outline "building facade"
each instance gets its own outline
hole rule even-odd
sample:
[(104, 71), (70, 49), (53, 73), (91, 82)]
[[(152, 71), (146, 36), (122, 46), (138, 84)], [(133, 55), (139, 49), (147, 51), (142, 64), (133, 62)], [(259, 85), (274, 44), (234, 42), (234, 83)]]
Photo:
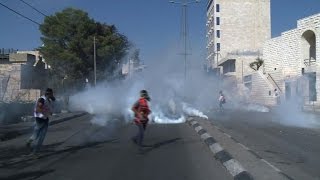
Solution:
[(34, 102), (40, 95), (40, 91), (46, 86), (46, 82), (47, 72), (45, 67), (45, 63), (41, 62), (41, 57), (34, 56), (37, 52), (33, 53), (21, 52), (15, 52), (8, 54), (2, 54), (2, 58), (0, 60), (0, 102)]
[(271, 38), (270, 11), (270, 0), (209, 0), (207, 7), (207, 21), (206, 25), (207, 29), (207, 66), (218, 74), (222, 74), (229, 77), (233, 78), (235, 82), (243, 82), (246, 75), (251, 74), (253, 70), (249, 68), (249, 64), (262, 55), (262, 48), (265, 41)]
[(276, 104), (275, 95), (275, 88), (281, 97), (281, 101), (285, 101), (298, 100), (301, 105), (320, 105), (320, 54), (320, 13), (312, 16), (301, 19), (297, 21), (297, 28), (284, 32), (278, 37), (272, 38), (266, 42), (263, 49), (264, 69), (252, 74), (252, 96), (255, 101), (259, 103), (268, 104), (272, 105)]

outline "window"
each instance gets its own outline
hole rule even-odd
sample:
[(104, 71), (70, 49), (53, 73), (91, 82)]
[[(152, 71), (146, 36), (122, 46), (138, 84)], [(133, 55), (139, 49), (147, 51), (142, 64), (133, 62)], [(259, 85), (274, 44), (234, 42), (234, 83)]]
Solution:
[(216, 33), (216, 35), (219, 39), (220, 37), (220, 30), (217, 30)]
[(220, 43), (217, 43), (217, 51), (220, 51)]
[(216, 12), (220, 12), (220, 4), (216, 4)]
[(271, 91), (269, 91), (269, 96), (271, 96)]
[(216, 25), (220, 25), (220, 17), (216, 17)]

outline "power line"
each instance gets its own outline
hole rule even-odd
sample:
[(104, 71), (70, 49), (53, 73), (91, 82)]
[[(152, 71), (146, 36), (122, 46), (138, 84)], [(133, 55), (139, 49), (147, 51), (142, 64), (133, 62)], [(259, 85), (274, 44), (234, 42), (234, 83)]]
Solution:
[(5, 5), (0, 2), (0, 6), (1, 5), (6, 8), (15, 13), (28, 20), (40, 26), (41, 24), (27, 17), (16, 11)]
[(22, 2), (36, 11), (42, 15), (46, 17), (47, 17), (47, 15), (43, 13), (39, 10), (30, 4), (24, 1), (25, 0), (19, 0)]

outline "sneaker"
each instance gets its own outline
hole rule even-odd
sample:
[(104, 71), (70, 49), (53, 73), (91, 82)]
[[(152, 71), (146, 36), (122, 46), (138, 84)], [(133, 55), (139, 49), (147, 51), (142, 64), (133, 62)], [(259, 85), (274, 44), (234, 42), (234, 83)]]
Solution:
[(31, 144), (33, 140), (31, 139), (29, 139), (26, 144), (26, 147), (29, 148), (31, 147)]
[(135, 138), (131, 138), (131, 139), (133, 143), (138, 144), (137, 139)]
[(24, 158), (30, 160), (34, 159), (38, 159), (39, 156), (40, 155), (34, 152), (31, 152), (31, 153), (23, 155), (22, 158)]
[(31, 156), (32, 159), (39, 159), (40, 158), (40, 154), (36, 153), (32, 153)]
[(139, 155), (145, 155), (146, 154), (146, 150), (141, 147), (139, 147), (138, 152)]

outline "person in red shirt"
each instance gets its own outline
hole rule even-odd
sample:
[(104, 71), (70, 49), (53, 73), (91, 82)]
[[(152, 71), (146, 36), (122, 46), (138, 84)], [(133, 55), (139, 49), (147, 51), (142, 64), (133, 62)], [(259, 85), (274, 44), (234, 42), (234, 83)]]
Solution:
[(140, 97), (138, 101), (133, 105), (132, 110), (134, 113), (134, 122), (137, 126), (138, 127), (138, 131), (137, 135), (132, 138), (133, 141), (140, 146), (142, 146), (143, 145), (144, 133), (146, 129), (148, 122), (149, 121), (148, 116), (151, 112), (151, 111), (148, 105), (148, 101), (150, 101), (150, 98), (147, 91), (145, 90), (141, 90), (140, 93)]

